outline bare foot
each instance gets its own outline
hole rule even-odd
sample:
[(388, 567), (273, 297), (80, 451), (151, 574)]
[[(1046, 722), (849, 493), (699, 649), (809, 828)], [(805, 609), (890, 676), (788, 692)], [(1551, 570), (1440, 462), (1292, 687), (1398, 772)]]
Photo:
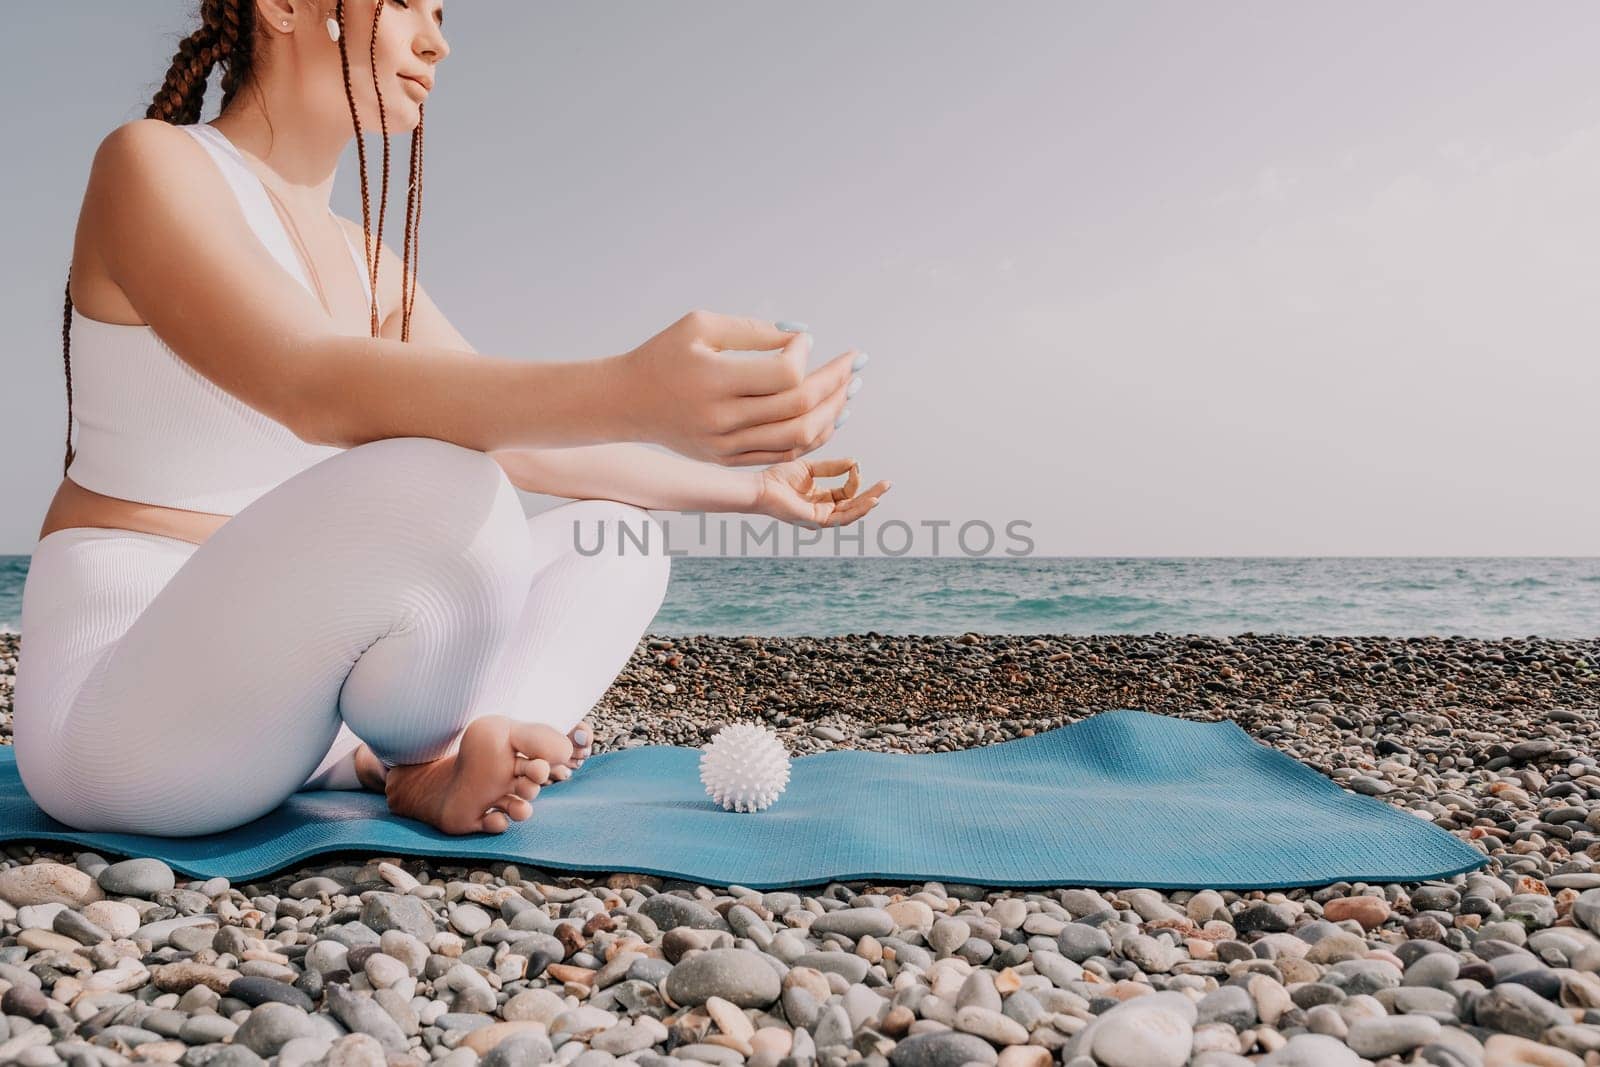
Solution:
[(551, 778), (551, 767), (571, 759), (572, 745), (568, 738), (549, 726), (516, 721), (500, 715), (485, 715), (468, 722), (455, 753), (427, 763), (398, 765), (389, 769), (385, 783), (385, 794), (389, 809), (398, 815), (423, 821), (447, 834), (502, 833), (512, 820), (522, 821), (532, 814), (530, 801)]
[(567, 781), (593, 751), (594, 733), (592, 725), (586, 717), (578, 723), (566, 736), (572, 746), (572, 755), (568, 760), (553, 764), (551, 770), (553, 781)]

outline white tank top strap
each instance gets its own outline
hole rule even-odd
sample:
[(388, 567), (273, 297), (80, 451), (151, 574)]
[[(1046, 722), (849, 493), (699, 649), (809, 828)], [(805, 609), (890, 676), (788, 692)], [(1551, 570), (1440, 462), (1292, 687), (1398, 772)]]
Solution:
[[(179, 128), (189, 131), (212, 156), (235, 195), (248, 223), (271, 254), (314, 297), (315, 291), (292, 244), (285, 226), (271, 202), (261, 181), (244, 161), (237, 149), (226, 136), (207, 123), (181, 124)], [(373, 302), (374, 298), (363, 255), (330, 207), (329, 214), (340, 228), (368, 301)]]

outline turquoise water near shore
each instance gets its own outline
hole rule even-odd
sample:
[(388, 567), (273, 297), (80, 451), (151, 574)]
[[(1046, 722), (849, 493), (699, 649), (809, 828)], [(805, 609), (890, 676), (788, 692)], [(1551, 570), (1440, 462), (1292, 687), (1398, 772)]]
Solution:
[[(1264, 633), (1353, 635), (1586, 638), (1600, 636), (1600, 558), (1188, 558), (736, 557), (684, 556), (675, 558), (666, 601), (649, 631), (661, 634), (829, 635), (873, 631), (885, 634), (954, 633)], [(0, 556), (0, 630), (17, 631), (28, 556)]]

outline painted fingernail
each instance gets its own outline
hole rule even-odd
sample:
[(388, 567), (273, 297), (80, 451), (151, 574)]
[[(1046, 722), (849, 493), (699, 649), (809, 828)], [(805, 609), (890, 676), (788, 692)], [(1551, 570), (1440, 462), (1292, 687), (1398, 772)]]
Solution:
[(850, 409), (846, 408), (841, 411), (834, 424), (834, 427), (837, 428), (845, 422), (850, 413)]
[(858, 376), (852, 378), (847, 388), (846, 395), (849, 397), (854, 396), (861, 387), (863, 383), (861, 378)]
[(852, 371), (858, 371), (866, 364), (869, 358), (868, 353), (861, 352), (854, 359), (851, 366)]
[(803, 332), (808, 329), (807, 325), (803, 323), (784, 321), (774, 323), (775, 327), (781, 331), (788, 332)]

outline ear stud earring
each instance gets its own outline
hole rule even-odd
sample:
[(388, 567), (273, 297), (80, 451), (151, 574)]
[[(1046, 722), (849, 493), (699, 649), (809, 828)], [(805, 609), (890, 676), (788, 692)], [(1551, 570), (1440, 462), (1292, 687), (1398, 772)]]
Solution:
[(340, 35), (340, 30), (339, 23), (331, 17), (326, 20), (326, 28), (331, 41), (337, 42)]

